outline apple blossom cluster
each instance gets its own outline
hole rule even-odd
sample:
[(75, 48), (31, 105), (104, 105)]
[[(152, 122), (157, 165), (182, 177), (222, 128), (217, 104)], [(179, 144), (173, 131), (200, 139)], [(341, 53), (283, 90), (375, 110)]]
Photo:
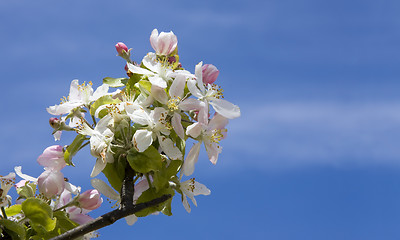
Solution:
[[(102, 204), (103, 200), (97, 190), (93, 189), (82, 192), (80, 187), (75, 186), (67, 181), (61, 171), (65, 166), (63, 147), (56, 144), (45, 149), (43, 153), (38, 157), (37, 162), (44, 167), (44, 172), (37, 178), (22, 173), (20, 166), (15, 167), (14, 171), (5, 176), (0, 176), (0, 205), (1, 209), (0, 220), (0, 239), (10, 237), (13, 239), (47, 239), (57, 236), (62, 233), (94, 219), (87, 214), (92, 210), (97, 209)], [(14, 187), (18, 195), (15, 204), (12, 204), (12, 199), (8, 192)], [(84, 235), (83, 239), (89, 239), (97, 235), (93, 233)], [(16, 184), (16, 176), (23, 178)]]
[[(55, 203), (49, 204), (55, 208), (62, 208), (71, 221), (80, 224), (85, 221), (86, 211), (100, 206), (99, 191), (117, 206), (121, 204), (123, 182), (128, 173), (133, 175), (134, 192), (133, 203), (138, 204), (147, 202), (165, 195), (173, 196), (163, 203), (145, 209), (125, 218), (129, 225), (135, 224), (137, 218), (160, 212), (167, 215), (172, 215), (171, 206), (172, 197), (178, 192), (185, 209), (191, 211), (187, 197), (197, 206), (195, 195), (209, 195), (210, 191), (206, 186), (198, 182), (192, 176), (203, 144), (211, 164), (216, 164), (222, 149), (220, 143), (227, 135), (226, 127), (229, 121), (240, 116), (239, 107), (224, 99), (223, 89), (216, 83), (220, 71), (213, 65), (201, 62), (194, 66), (194, 73), (184, 69), (178, 54), (178, 40), (173, 32), (159, 32), (155, 28), (150, 35), (150, 43), (155, 52), (150, 52), (138, 63), (130, 59), (133, 51), (120, 41), (115, 46), (117, 54), (126, 61), (125, 69), (126, 77), (117, 78), (105, 77), (101, 85), (94, 90), (92, 82), (79, 83), (78, 79), (71, 82), (68, 96), (62, 98), (60, 103), (47, 108), (48, 113), (54, 116), (49, 120), (55, 140), (61, 140), (62, 132), (73, 131), (78, 133), (72, 143), (64, 147), (54, 146), (47, 148), (37, 161), (46, 169), (37, 179), (25, 175), (17, 168), (16, 173), (26, 181), (23, 186), (27, 188), (31, 184), (38, 186), (41, 196), (45, 199), (56, 199)], [(72, 185), (65, 181), (61, 169), (67, 165), (75, 166), (72, 159), (84, 146), (90, 146), (90, 153), (94, 157), (91, 184), (97, 190), (90, 190), (81, 194)], [(96, 177), (101, 173), (105, 175), (107, 182)], [(71, 194), (78, 195), (74, 199)], [(98, 199), (92, 201), (82, 199)], [(4, 196), (5, 201), (10, 200)]]

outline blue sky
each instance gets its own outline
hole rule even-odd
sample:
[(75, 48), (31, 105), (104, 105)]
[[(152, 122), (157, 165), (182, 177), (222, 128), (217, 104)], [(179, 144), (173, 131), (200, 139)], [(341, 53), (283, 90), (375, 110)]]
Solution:
[[(225, 91), (225, 98), (241, 107), (242, 117), (230, 122), (227, 139), (222, 142), (224, 149), (215, 167), (203, 155), (196, 168), (195, 177), (213, 191), (210, 196), (197, 198), (199, 206), (187, 215), (177, 197), (173, 204), (174, 217), (151, 216), (130, 227), (123, 221), (100, 231), (100, 239), (109, 239), (116, 236), (124, 237), (194, 239), (400, 239), (400, 98), (399, 94), (400, 64), (400, 3), (396, 1), (345, 0), (327, 1), (308, 0), (232, 1), (120, 1), (21, 1), (0, 1), (0, 70), (2, 81), (0, 130), (1, 174), (7, 174), (16, 165), (22, 165), (25, 173), (38, 176), (42, 170), (35, 160), (44, 149), (54, 143), (48, 123), (47, 106), (58, 103), (60, 97), (67, 95), (70, 81), (76, 78), (100, 86), (102, 78), (123, 76), (123, 61), (116, 56), (114, 45), (121, 40), (133, 49), (134, 59), (138, 62), (151, 48), (148, 40), (152, 30), (173, 31), (178, 36), (180, 57), (184, 67), (192, 71), (199, 60), (216, 65), (221, 71), (218, 81)], [(87, 151), (79, 154), (75, 160), (77, 167), (63, 170), (70, 180), (88, 188), (89, 176), (94, 160)], [(69, 144), (72, 135), (65, 134), (60, 144)], [(92, 215), (96, 217), (109, 209), (103, 208)]]

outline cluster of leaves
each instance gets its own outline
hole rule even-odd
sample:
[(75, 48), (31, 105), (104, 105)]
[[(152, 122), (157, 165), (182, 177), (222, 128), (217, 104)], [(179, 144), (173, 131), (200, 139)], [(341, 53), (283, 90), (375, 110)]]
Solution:
[[(60, 205), (60, 196), (54, 199), (47, 198), (42, 194), (37, 194), (37, 183), (22, 180), (23, 185), (16, 184), (16, 188), (18, 196), (17, 203), (7, 207), (1, 206), (2, 213), (0, 219), (0, 239), (24, 240), (25, 239), (49, 239), (66, 232), (80, 225), (76, 222), (71, 220), (71, 216), (66, 209), (69, 206), (72, 206), (74, 202), (70, 202), (68, 206), (67, 205), (56, 209), (56, 206)], [(80, 239), (87, 239), (91, 237), (87, 235), (79, 238)], [(5, 187), (3, 183), (2, 185), (3, 189)]]

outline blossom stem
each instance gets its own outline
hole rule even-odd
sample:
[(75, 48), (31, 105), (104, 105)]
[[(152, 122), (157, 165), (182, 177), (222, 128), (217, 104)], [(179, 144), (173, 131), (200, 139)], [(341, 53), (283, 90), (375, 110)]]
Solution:
[(147, 173), (146, 172), (145, 176), (148, 182), (149, 186), (149, 188), (152, 188), (152, 184), (150, 180), (149, 174)]
[(76, 204), (76, 202), (75, 201), (71, 201), (71, 202), (53, 211), (53, 212), (60, 211), (68, 207), (75, 206)]
[(83, 144), (83, 145), (79, 147), (78, 151), (79, 151), (83, 148), (89, 144), (90, 144), (90, 141), (87, 142)]
[(93, 115), (91, 115), (93, 122), (94, 126), (97, 124), (96, 119)]

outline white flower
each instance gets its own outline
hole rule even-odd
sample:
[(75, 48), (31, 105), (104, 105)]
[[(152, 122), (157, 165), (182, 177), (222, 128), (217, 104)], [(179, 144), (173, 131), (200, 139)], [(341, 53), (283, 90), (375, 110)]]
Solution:
[(151, 84), (159, 87), (164, 89), (167, 87), (167, 83), (171, 81), (178, 75), (182, 75), (190, 77), (195, 77), (187, 71), (181, 70), (174, 71), (171, 66), (167, 64), (163, 64), (156, 59), (156, 54), (152, 53), (149, 53), (143, 58), (142, 63), (147, 69), (139, 67), (131, 63), (127, 63), (128, 68), (132, 73), (139, 74), (147, 76)]
[(90, 82), (87, 86), (84, 82), (81, 86), (78, 80), (72, 80), (70, 87), (70, 91), (69, 95), (67, 99), (63, 99), (60, 105), (51, 106), (47, 108), (48, 113), (55, 115), (59, 115), (68, 114), (74, 109), (78, 107), (85, 106), (89, 106), (91, 102), (95, 101), (99, 98), (103, 96), (108, 94), (109, 87), (106, 83), (97, 88), (94, 93)]
[(181, 114), (180, 116), (181, 111), (186, 111), (194, 109), (200, 109), (204, 104), (199, 101), (193, 101), (196, 99), (183, 99), (184, 95), (184, 90), (186, 83), (186, 76), (179, 74), (175, 78), (170, 87), (168, 95), (165, 90), (155, 85), (152, 85), (151, 92), (150, 96), (158, 101), (163, 104), (167, 106), (169, 111), (172, 116), (171, 120), (171, 124), (173, 128), (177, 134), (181, 139), (184, 139), (184, 130), (181, 123)]
[(194, 178), (188, 180), (180, 183), (180, 188), (183, 194), (182, 197), (182, 202), (184, 207), (187, 211), (189, 214), (191, 211), (191, 209), (186, 197), (188, 197), (192, 200), (193, 204), (197, 207), (197, 203), (194, 197), (194, 196), (201, 195), (210, 195), (211, 191), (204, 185), (198, 182), (196, 182)]
[(170, 134), (168, 127), (168, 123), (166, 119), (168, 112), (163, 108), (157, 107), (149, 113), (142, 108), (143, 107), (138, 106), (135, 110), (134, 108), (132, 112), (128, 111), (127, 113), (133, 122), (146, 126), (146, 128), (137, 130), (136, 131), (133, 137), (132, 142), (135, 148), (140, 152), (144, 151), (151, 145), (155, 138), (157, 138), (159, 142), (161, 148), (165, 153), (169, 157), (174, 160), (178, 159), (182, 159), (182, 154), (178, 148), (174, 144), (172, 140), (166, 137)]
[[(112, 200), (116, 201), (116, 205), (118, 205), (121, 203), (121, 199), (119, 194), (112, 189), (108, 184), (103, 181), (99, 179), (91, 179), (91, 185), (97, 190), (108, 198)], [(133, 204), (134, 202), (135, 204), (137, 200), (143, 192), (149, 188), (148, 184), (147, 179), (143, 179), (137, 183), (134, 188)], [(125, 219), (128, 225), (132, 225), (136, 222), (138, 218), (133, 214), (132, 215), (125, 217)]]
[(197, 122), (189, 126), (186, 131), (186, 134), (196, 139), (198, 138), (199, 142), (194, 145), (190, 150), (186, 158), (182, 167), (182, 171), (186, 176), (190, 176), (194, 170), (194, 166), (198, 159), (201, 143), (205, 142), (204, 143), (209, 159), (214, 165), (217, 162), (219, 153), (221, 153), (222, 149), (219, 145), (219, 141), (226, 137), (226, 131), (225, 127), (228, 123), (228, 119), (219, 114), (216, 113), (212, 119), (211, 119), (207, 125), (201, 122)]
[(112, 163), (114, 160), (113, 155), (111, 151), (110, 146), (114, 136), (114, 134), (108, 127), (108, 125), (113, 119), (111, 115), (107, 115), (100, 120), (97, 124), (94, 130), (84, 122), (82, 128), (77, 131), (81, 134), (91, 136), (90, 140), (91, 150), (92, 155), (97, 158), (96, 163), (91, 173), (91, 177), (97, 176), (105, 167), (107, 163)]
[(202, 71), (202, 62), (201, 62), (195, 66), (195, 72), (196, 80), (192, 79), (188, 80), (187, 86), (190, 92), (201, 101), (205, 102), (205, 108), (195, 110), (200, 110), (199, 116), (206, 117), (208, 118), (208, 104), (212, 105), (215, 111), (228, 119), (232, 119), (236, 118), (240, 116), (240, 108), (237, 106), (223, 99), (222, 91), (217, 85), (213, 84), (208, 84), (205, 86), (203, 82)]
[(4, 207), (11, 204), (11, 196), (7, 195), (8, 193), (8, 192), (15, 183), (15, 173), (12, 172), (5, 176), (0, 176), (0, 207)]

